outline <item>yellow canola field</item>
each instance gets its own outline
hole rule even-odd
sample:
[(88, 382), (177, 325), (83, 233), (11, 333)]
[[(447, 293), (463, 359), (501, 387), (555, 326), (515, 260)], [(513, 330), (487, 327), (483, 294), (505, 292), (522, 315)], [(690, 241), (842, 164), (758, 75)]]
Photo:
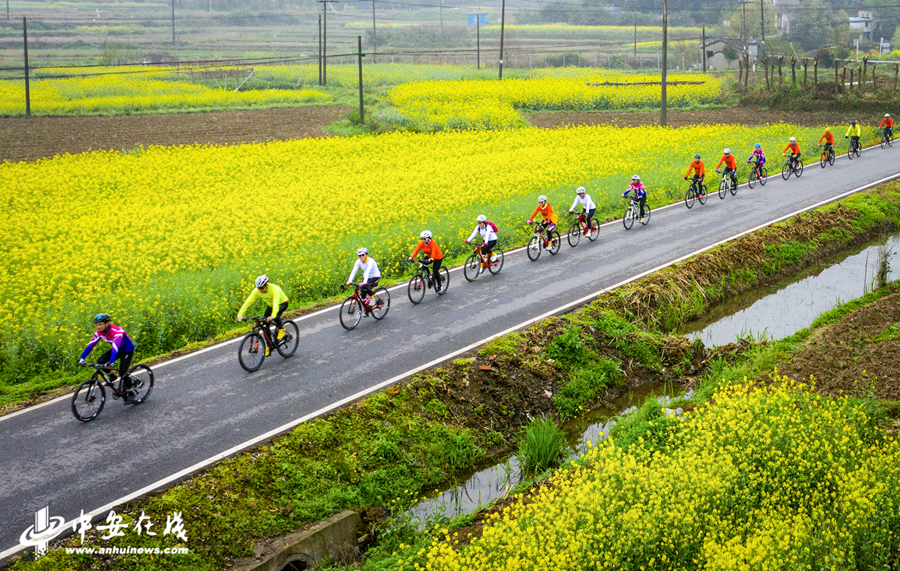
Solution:
[[(139, 68), (120, 68), (116, 74), (62, 79), (33, 79), (30, 84), (31, 110), (35, 115), (68, 114), (124, 113), (155, 111), (170, 109), (196, 109), (234, 107), (268, 107), (329, 102), (332, 98), (325, 93), (309, 90), (274, 90), (234, 91), (230, 89), (214, 89), (187, 81), (171, 79), (170, 71), (149, 71)], [(0, 81), (0, 116), (24, 115), (26, 102), (23, 81)], [(77, 74), (79, 70), (67, 69), (66, 74)], [(97, 71), (85, 69), (84, 73), (89, 74)], [(41, 70), (46, 74), (55, 70)]]
[(532, 494), (530, 503), (521, 498), (499, 514), (489, 514), (481, 537), (464, 546), (452, 543), (450, 534), (401, 562), (398, 569), (447, 571), (533, 569), (573, 570), (602, 569), (716, 570), (807, 569), (871, 569), (891, 567), (897, 556), (896, 531), (900, 525), (900, 445), (896, 439), (884, 440), (869, 415), (870, 406), (822, 396), (801, 385), (786, 382), (769, 389), (744, 386), (721, 389), (710, 400), (715, 403), (684, 418), (650, 414), (648, 433), (623, 445), (609, 438), (577, 460), (578, 468), (560, 471)]
[(503, 246), (523, 244), (530, 230), (524, 223), (542, 192), (559, 211), (571, 205), (574, 187), (585, 184), (597, 204), (599, 216), (620, 216), (624, 203), (620, 196), (634, 172), (642, 174), (653, 206), (684, 196), (682, 176), (695, 150), (705, 154), (710, 171), (722, 147), (729, 146), (741, 157), (759, 140), (771, 154), (792, 134), (807, 148), (819, 131), (776, 125), (763, 128), (716, 126), (679, 129), (590, 127), (553, 130), (525, 129), (424, 134), (394, 132), (374, 137), (311, 139), (221, 147), (155, 147), (128, 154), (103, 152), (0, 165), (0, 185), (5, 191), (0, 226), (0, 387), (30, 367), (68, 368), (86, 340), (92, 315), (106, 310), (136, 337), (141, 357), (156, 354), (227, 329), (257, 275), (266, 272), (296, 303), (338, 293), (337, 285), (346, 279), (357, 247), (368, 246), (386, 278), (399, 277), (412, 268), (404, 261), (424, 228), (432, 229), (440, 246), (450, 257), (468, 251), (461, 244), (474, 227), (474, 217), (483, 212), (499, 225)]
[[(587, 83), (617, 82), (621, 84), (658, 81), (658, 76), (628, 74), (590, 73), (580, 70), (567, 77), (542, 77), (538, 75), (528, 79), (513, 78), (502, 81), (428, 81), (408, 83), (396, 86), (389, 93), (390, 102), (421, 131), (475, 128), (502, 129), (524, 125), (515, 109), (540, 110), (581, 110), (588, 111), (659, 107), (662, 89), (659, 85), (615, 86), (592, 86)], [(717, 102), (721, 96), (720, 82), (710, 76), (696, 74), (670, 75), (668, 81), (704, 81), (698, 85), (669, 85), (667, 91), (668, 107), (676, 108)]]

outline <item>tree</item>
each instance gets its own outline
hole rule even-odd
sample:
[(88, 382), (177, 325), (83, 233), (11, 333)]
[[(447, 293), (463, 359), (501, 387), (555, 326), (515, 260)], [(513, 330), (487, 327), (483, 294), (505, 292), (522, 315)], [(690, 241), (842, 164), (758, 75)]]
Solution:
[[(745, 42), (748, 38), (760, 38), (760, 27), (761, 23), (760, 12), (760, 1), (748, 1), (745, 7), (738, 5), (738, 9), (733, 12), (730, 18), (730, 30), (727, 34), (731, 37), (740, 37), (743, 33)], [(772, 37), (777, 33), (776, 28), (776, 13), (774, 7), (771, 3), (766, 2), (763, 7), (763, 12), (765, 20), (765, 29), (767, 37)], [(746, 13), (746, 27), (743, 19)]]
[(790, 41), (797, 42), (804, 50), (812, 50), (830, 42), (835, 29), (841, 25), (847, 26), (847, 16), (842, 12), (836, 13), (829, 4), (825, 4), (822, 0), (804, 0), (790, 15)]

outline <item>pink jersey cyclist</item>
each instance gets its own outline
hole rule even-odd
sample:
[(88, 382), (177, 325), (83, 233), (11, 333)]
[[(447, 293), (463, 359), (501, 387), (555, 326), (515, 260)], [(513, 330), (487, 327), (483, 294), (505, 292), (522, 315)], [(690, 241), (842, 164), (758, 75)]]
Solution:
[(111, 317), (105, 313), (100, 313), (93, 319), (96, 327), (95, 332), (79, 359), (79, 364), (84, 364), (86, 358), (101, 339), (112, 346), (98, 358), (98, 363), (105, 364), (112, 368), (114, 362), (119, 359), (118, 375), (123, 378), (125, 383), (123, 388), (128, 392), (125, 399), (126, 404), (132, 401), (133, 395), (130, 391), (132, 385), (131, 378), (127, 375), (135, 350), (134, 344), (123, 328), (111, 323)]

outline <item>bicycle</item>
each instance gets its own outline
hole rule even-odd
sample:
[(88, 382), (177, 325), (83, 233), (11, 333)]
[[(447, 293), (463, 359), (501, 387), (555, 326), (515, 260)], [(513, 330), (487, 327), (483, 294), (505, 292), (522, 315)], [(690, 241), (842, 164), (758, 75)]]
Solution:
[(527, 244), (526, 251), (528, 258), (532, 261), (536, 261), (540, 256), (542, 249), (548, 249), (552, 255), (556, 255), (559, 251), (561, 243), (561, 239), (558, 231), (554, 230), (548, 233), (545, 232), (545, 225), (539, 222), (534, 229), (534, 233)]
[(759, 161), (754, 161), (748, 178), (748, 188), (753, 189), (758, 181), (762, 187), (767, 183), (767, 168), (760, 165)]
[[(724, 199), (730, 188), (731, 195), (735, 196), (737, 192), (737, 186), (736, 177), (733, 181), (731, 178), (731, 172), (722, 171), (722, 179), (719, 186), (718, 193), (720, 199)], [(715, 170), (718, 174), (721, 171)], [(735, 172), (735, 178), (736, 176), (736, 170)]]
[(586, 223), (587, 215), (584, 211), (576, 215), (576, 220), (570, 225), (567, 236), (567, 240), (571, 247), (575, 247), (579, 242), (583, 232), (591, 242), (595, 241), (599, 236), (599, 222), (595, 219), (591, 219), (590, 229)]
[(448, 288), (450, 279), (449, 272), (446, 267), (442, 266), (439, 270), (441, 285), (440, 289), (437, 288), (430, 265), (433, 262), (428, 258), (422, 258), (415, 260), (419, 263), (419, 267), (411, 278), (408, 284), (408, 297), (413, 304), (417, 304), (421, 302), (424, 297), (425, 290), (434, 288), (436, 295), (444, 295)]
[(835, 159), (835, 154), (834, 150), (833, 145), (827, 144), (824, 147), (820, 156), (820, 164), (821, 168), (825, 168), (826, 164), (834, 165)]
[(691, 182), (685, 196), (685, 204), (688, 209), (692, 208), (695, 198), (699, 201), (701, 205), (705, 204), (707, 200), (707, 186), (697, 179), (691, 179)]
[(888, 147), (892, 147), (893, 140), (893, 136), (891, 128), (885, 127), (881, 137), (880, 145), (883, 150), (886, 144)]
[(860, 147), (859, 143), (857, 139), (850, 137), (850, 143), (848, 149), (848, 159), (852, 160), (854, 153), (858, 157), (862, 156), (861, 155)]
[(491, 251), (489, 259), (484, 256), (480, 246), (476, 246), (475, 252), (466, 259), (464, 266), (464, 275), (467, 281), (472, 282), (476, 280), (481, 272), (481, 264), (484, 264), (487, 269), (491, 274), (496, 275), (501, 271), (504, 260), (504, 255), (502, 249), (496, 247)]
[(792, 156), (789, 156), (782, 168), (782, 178), (787, 181), (792, 173), (797, 177), (801, 176), (803, 169), (803, 161), (799, 158), (794, 159)]
[(282, 339), (276, 339), (272, 328), (275, 324), (266, 321), (266, 317), (247, 317), (255, 323), (252, 330), (243, 338), (238, 351), (238, 357), (241, 367), (248, 372), (254, 372), (260, 368), (265, 358), (271, 354), (271, 350), (275, 349), (282, 357), (287, 358), (291, 356), (296, 352), (299, 342), (299, 330), (296, 324), (290, 320), (282, 321), (284, 333)]
[[(340, 308), (339, 320), (342, 326), (348, 331), (356, 328), (363, 316), (367, 317), (371, 315), (377, 320), (381, 320), (387, 315), (390, 305), (390, 293), (386, 288), (382, 287), (375, 290), (370, 299), (374, 301), (367, 305), (360, 293), (360, 286), (354, 283), (354, 293), (345, 299)], [(342, 285), (341, 289), (344, 290), (347, 285)]]
[[(97, 418), (103, 409), (106, 401), (106, 392), (104, 386), (111, 388), (113, 399), (124, 398), (128, 392), (124, 390), (124, 377), (119, 378), (117, 384), (112, 374), (117, 370), (97, 363), (86, 363), (82, 366), (89, 366), (94, 368), (94, 372), (90, 379), (81, 383), (74, 393), (71, 404), (73, 415), (82, 422), (88, 422)], [(154, 375), (149, 365), (139, 364), (131, 367), (126, 376), (131, 377), (133, 395), (132, 400), (126, 403), (135, 405), (143, 403), (152, 391), (154, 380)]]
[[(639, 200), (634, 197), (630, 197), (630, 205), (627, 207), (623, 216), (623, 224), (628, 231), (633, 225), (635, 218), (639, 218), (640, 205)], [(643, 218), (639, 220), (642, 225), (647, 225), (649, 222), (651, 212), (649, 207), (645, 205), (644, 209), (645, 213)]]

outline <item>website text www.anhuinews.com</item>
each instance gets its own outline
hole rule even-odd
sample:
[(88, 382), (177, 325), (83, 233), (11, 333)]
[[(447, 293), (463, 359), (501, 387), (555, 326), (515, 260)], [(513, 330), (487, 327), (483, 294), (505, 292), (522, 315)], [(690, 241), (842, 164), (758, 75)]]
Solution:
[(186, 547), (173, 547), (169, 548), (151, 547), (123, 547), (112, 546), (108, 547), (79, 547), (65, 548), (66, 554), (106, 555), (125, 555), (142, 554), (153, 555), (176, 554), (187, 554), (191, 551)]

